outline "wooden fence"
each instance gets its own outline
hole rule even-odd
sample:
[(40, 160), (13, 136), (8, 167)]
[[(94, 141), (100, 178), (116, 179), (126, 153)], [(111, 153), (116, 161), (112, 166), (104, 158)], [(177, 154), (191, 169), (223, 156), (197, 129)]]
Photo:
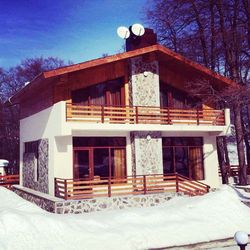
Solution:
[(80, 105), (78, 104), (66, 103), (66, 117), (68, 121), (77, 121), (97, 123), (114, 123), (122, 124), (126, 123), (129, 124), (160, 124), (164, 125), (177, 124), (204, 125), (214, 125), (221, 126), (225, 125), (225, 117), (224, 110), (204, 109), (178, 109), (168, 108), (152, 107), (130, 106), (93, 106), (95, 105), (87, 106)]
[(99, 197), (106, 197), (126, 195), (141, 195), (158, 193), (171, 192), (182, 192), (189, 195), (198, 195), (207, 193), (209, 190), (209, 186), (200, 182), (192, 180), (188, 178), (178, 174), (171, 175), (143, 175), (134, 177), (130, 176), (120, 179), (105, 179), (83, 180), (79, 179), (77, 180), (69, 179), (55, 178), (55, 196), (62, 198), (66, 200), (71, 199), (85, 199)]
[(19, 184), (19, 175), (0, 175), (0, 186), (7, 187), (7, 188), (11, 188), (11, 186), (15, 184)]
[[(227, 170), (228, 176), (232, 177), (240, 175), (239, 174), (239, 166), (237, 165), (229, 165), (228, 167), (227, 165)], [(250, 167), (247, 166), (247, 175), (250, 175)], [(219, 166), (218, 168), (219, 172), (219, 176), (221, 176), (221, 170)]]

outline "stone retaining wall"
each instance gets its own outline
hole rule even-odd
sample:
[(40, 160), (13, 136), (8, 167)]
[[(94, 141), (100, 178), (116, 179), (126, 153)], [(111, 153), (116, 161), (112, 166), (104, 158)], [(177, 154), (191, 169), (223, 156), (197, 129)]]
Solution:
[(107, 210), (121, 209), (135, 207), (146, 207), (155, 206), (166, 202), (178, 194), (174, 193), (169, 193), (167, 194), (141, 195), (135, 196), (125, 196), (113, 197), (79, 200), (59, 202), (56, 203), (55, 213), (64, 214), (71, 213), (80, 214), (78, 213), (93, 212)]
[(16, 188), (18, 187), (13, 186), (13, 191), (18, 195), (24, 199), (33, 203), (37, 205), (43, 209), (49, 212), (54, 212), (55, 210), (55, 204), (56, 202), (48, 198), (43, 197), (38, 194), (36, 194), (31, 191), (31, 192), (26, 190), (29, 188), (25, 188), (25, 190), (22, 189)]
[(78, 200), (65, 200), (53, 197), (54, 196), (45, 195), (36, 191), (16, 185), (12, 188), (14, 188), (14, 192), (23, 198), (29, 201), (34, 203), (42, 208), (47, 211), (59, 214), (78, 214), (98, 211), (119, 209), (137, 207), (146, 207), (155, 206), (166, 202), (173, 198), (173, 197), (183, 195), (179, 193), (172, 193), (150, 194), (146, 195), (124, 196), (110, 197), (90, 199)]

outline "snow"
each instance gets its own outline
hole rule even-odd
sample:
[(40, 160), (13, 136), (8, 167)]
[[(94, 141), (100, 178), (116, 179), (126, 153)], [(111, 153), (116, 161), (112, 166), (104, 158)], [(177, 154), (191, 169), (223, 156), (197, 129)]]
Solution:
[(0, 187), (0, 249), (7, 250), (29, 250), (33, 249), (40, 250), (89, 249), (102, 250), (109, 249), (132, 250), (154, 248), (188, 244), (232, 237), (237, 230), (245, 231), (250, 233), (250, 209), (242, 203), (233, 189), (227, 186), (223, 186), (219, 191), (213, 192), (203, 196), (195, 197), (177, 197), (162, 205), (156, 207), (144, 208), (135, 208), (120, 210), (106, 211), (86, 214), (74, 215), (59, 215), (46, 212), (36, 206), (24, 200), (12, 192)]

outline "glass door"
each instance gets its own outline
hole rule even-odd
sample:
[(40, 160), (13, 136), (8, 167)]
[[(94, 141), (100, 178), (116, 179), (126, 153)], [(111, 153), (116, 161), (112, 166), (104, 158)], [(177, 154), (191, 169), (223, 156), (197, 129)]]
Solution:
[(109, 167), (110, 163), (109, 150), (108, 148), (94, 148), (93, 151), (93, 167), (94, 177), (95, 179), (99, 179), (108, 178), (109, 176), (109, 171), (110, 173)]
[(163, 166), (164, 174), (175, 174), (174, 159), (174, 154), (173, 150), (174, 151), (172, 147), (164, 147), (163, 150)]
[(186, 147), (175, 147), (175, 171), (180, 174), (189, 178), (189, 173), (188, 156), (188, 148)]
[(89, 149), (75, 149), (74, 152), (74, 174), (74, 179), (91, 179), (93, 176), (91, 165), (91, 155), (92, 151)]

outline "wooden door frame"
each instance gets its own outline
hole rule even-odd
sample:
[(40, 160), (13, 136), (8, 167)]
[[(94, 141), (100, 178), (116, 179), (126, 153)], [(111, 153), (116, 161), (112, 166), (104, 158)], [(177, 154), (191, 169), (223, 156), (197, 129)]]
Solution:
[[(108, 149), (109, 155), (109, 176), (107, 176), (107, 178), (111, 178), (111, 163), (112, 159), (111, 154), (111, 149), (120, 148), (124, 149), (125, 151), (125, 157), (126, 155), (126, 146), (88, 146), (90, 147), (84, 146), (81, 146), (77, 147), (73, 147), (73, 180), (75, 176), (75, 170), (74, 166), (76, 162), (76, 151), (89, 151), (89, 179), (94, 179), (94, 149)], [(125, 158), (125, 176), (127, 172), (127, 171), (126, 157)]]

